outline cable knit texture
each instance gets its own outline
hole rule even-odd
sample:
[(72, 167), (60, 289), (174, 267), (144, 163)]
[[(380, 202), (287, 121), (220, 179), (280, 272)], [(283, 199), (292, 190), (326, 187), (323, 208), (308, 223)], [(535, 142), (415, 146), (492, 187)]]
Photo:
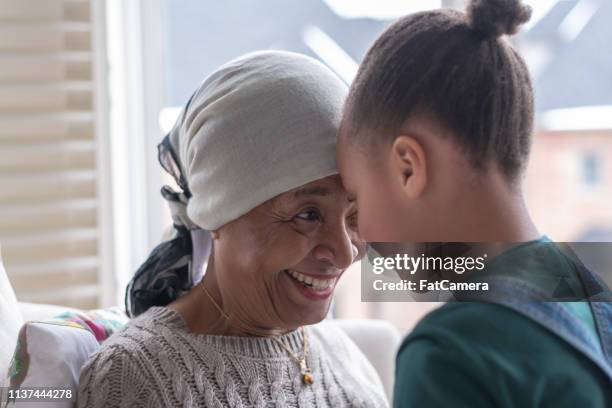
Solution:
[[(270, 338), (219, 336), (190, 333), (180, 314), (166, 307), (154, 307), (134, 319), (105, 342), (99, 351), (91, 356), (82, 368), (78, 396), (78, 407), (301, 407), (388, 407), (384, 392), (376, 372), (354, 343), (341, 330), (326, 322), (307, 327), (309, 345), (308, 364), (312, 369), (315, 382), (309, 386), (302, 383), (298, 364), (288, 356), (287, 352)], [(302, 339), (298, 330), (280, 337), (298, 356), (302, 348)]]

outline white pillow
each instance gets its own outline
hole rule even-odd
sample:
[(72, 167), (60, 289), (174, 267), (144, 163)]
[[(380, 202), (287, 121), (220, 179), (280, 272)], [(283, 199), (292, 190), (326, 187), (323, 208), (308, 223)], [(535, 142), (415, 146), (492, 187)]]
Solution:
[[(100, 344), (127, 323), (128, 318), (119, 307), (86, 311), (65, 311), (45, 321), (28, 321), (22, 326), (17, 339), (17, 344), (9, 374), (9, 386), (14, 390), (25, 392), (29, 389), (40, 387), (51, 387), (64, 390), (65, 399), (61, 400), (44, 399), (44, 407), (65, 408), (74, 406), (81, 368), (88, 357), (98, 349)], [(20, 401), (9, 406), (40, 408), (43, 401), (33, 402)], [(69, 389), (71, 395), (66, 395)]]
[[(21, 359), (28, 359), (20, 363), (27, 367), (25, 372), (19, 373), (21, 378), (18, 385), (19, 389), (25, 389), (37, 387), (51, 387), (61, 390), (65, 390), (65, 396), (69, 398), (55, 400), (45, 399), (44, 406), (55, 408), (69, 408), (75, 406), (76, 396), (81, 367), (90, 355), (100, 347), (99, 343), (91, 332), (74, 326), (43, 322), (29, 322), (22, 328), (26, 331), (20, 335), (20, 347), (25, 349), (18, 350)], [(8, 406), (37, 408), (41, 406), (41, 402), (23, 401)]]
[(22, 318), (13, 289), (8, 279), (2, 260), (1, 251), (0, 254), (0, 346), (0, 385), (5, 387), (8, 369), (15, 347), (18, 333), (23, 323)]

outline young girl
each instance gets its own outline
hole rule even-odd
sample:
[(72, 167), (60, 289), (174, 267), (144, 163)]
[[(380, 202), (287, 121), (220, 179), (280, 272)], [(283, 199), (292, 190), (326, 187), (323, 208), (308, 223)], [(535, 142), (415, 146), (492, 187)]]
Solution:
[[(471, 0), (465, 13), (445, 9), (408, 15), (389, 27), (368, 51), (347, 98), (338, 144), (338, 163), (346, 189), (358, 202), (360, 235), (368, 241), (450, 242), (485, 242), (525, 243), (507, 256), (516, 278), (539, 274), (555, 276), (561, 272), (578, 275), (582, 281), (598, 282), (592, 273), (571, 262), (537, 230), (528, 213), (521, 189), (521, 181), (528, 159), (534, 122), (533, 93), (530, 77), (524, 61), (506, 38), (530, 18), (531, 10), (518, 0)], [(395, 407), (489, 407), (612, 406), (612, 333), (610, 329), (612, 310), (609, 302), (582, 303), (585, 307), (580, 312), (550, 301), (540, 306), (514, 299), (529, 299), (529, 294), (516, 286), (508, 288), (511, 297), (505, 301), (495, 299), (488, 303), (448, 303), (425, 318), (405, 340), (397, 356)]]

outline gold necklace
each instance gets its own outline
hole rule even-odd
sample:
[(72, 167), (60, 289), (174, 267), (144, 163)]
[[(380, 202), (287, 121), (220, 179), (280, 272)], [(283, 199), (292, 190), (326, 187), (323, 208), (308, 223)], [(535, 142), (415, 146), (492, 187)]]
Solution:
[(203, 289), (203, 290), (206, 295), (213, 304), (215, 307), (226, 320), (231, 320), (230, 316), (224, 311), (204, 286), (203, 282), (198, 285)]
[(277, 342), (280, 346), (286, 350), (291, 357), (298, 363), (300, 367), (300, 371), (303, 383), (309, 385), (314, 382), (314, 378), (312, 374), (312, 370), (308, 367), (307, 362), (308, 349), (307, 342), (307, 337), (305, 329), (302, 327), (300, 327), (300, 331), (302, 335), (303, 341), (303, 348), (302, 357), (298, 357), (297, 355), (293, 353), (291, 349), (284, 344), (280, 339), (276, 337), (272, 337), (273, 340)]
[[(312, 370), (307, 366), (308, 346), (308, 342), (306, 332), (304, 328), (300, 326), (300, 330), (303, 340), (303, 348), (302, 357), (299, 357), (277, 337), (275, 336), (270, 337), (281, 346), (290, 356), (293, 359), (299, 364), (301, 377), (304, 384), (310, 385), (314, 382), (314, 378), (312, 374)], [(224, 311), (201, 282), (199, 285), (203, 290), (206, 295), (215, 307), (224, 318), (229, 321), (231, 320), (230, 316)]]

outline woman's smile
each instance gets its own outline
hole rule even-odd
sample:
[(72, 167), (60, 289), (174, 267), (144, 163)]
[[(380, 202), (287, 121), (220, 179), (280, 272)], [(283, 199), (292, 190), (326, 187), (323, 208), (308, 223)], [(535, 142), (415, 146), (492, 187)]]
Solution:
[(328, 298), (333, 292), (336, 284), (341, 274), (331, 275), (324, 275), (320, 274), (314, 275), (305, 274), (291, 269), (285, 269), (283, 272), (291, 279), (298, 290), (302, 295), (312, 300), (323, 300)]

